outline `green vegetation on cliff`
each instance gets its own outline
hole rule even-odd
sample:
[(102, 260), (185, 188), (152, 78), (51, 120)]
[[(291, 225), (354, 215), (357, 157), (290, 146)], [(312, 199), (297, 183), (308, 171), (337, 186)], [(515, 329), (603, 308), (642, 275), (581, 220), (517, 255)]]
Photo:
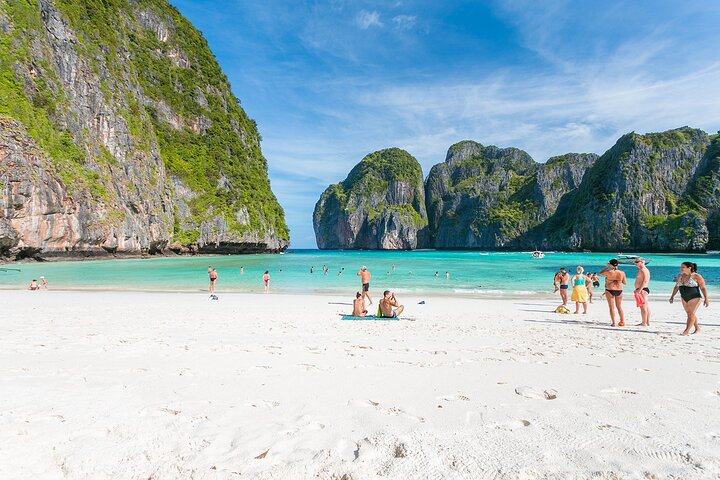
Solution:
[[(167, 169), (194, 193), (187, 200), (190, 217), (175, 220), (170, 227), (176, 243), (188, 245), (197, 241), (201, 223), (216, 217), (224, 218), (226, 230), (238, 238), (252, 238), (273, 235), (284, 241), (290, 239), (283, 212), (271, 190), (256, 124), (248, 117), (231, 91), (229, 83), (201, 34), (173, 7), (164, 0), (53, 0), (50, 5), (59, 12), (74, 34), (72, 45), (78, 56), (76, 68), (90, 68), (104, 100), (125, 123), (134, 151), (150, 155), (158, 151)], [(115, 203), (113, 170), (124, 158), (117, 158), (86, 130), (74, 128), (70, 116), (68, 96), (57, 77), (57, 67), (46, 60), (51, 55), (45, 43), (37, 41), (45, 32), (44, 4), (35, 0), (13, 0), (0, 3), (0, 14), (8, 31), (0, 33), (0, 115), (18, 120), (48, 156), (72, 195), (91, 196), (107, 206)], [(135, 185), (114, 185), (120, 189), (132, 189)]]

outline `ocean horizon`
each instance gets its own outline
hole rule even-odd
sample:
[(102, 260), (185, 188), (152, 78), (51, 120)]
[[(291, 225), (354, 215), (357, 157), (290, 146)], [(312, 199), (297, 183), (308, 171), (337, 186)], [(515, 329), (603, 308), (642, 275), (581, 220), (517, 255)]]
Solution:
[[(599, 272), (614, 255), (610, 253), (583, 253), (545, 252), (545, 258), (535, 259), (526, 252), (438, 250), (390, 251), (292, 249), (285, 254), (211, 255), (159, 257), (82, 261), (61, 261), (5, 264), (0, 267), (0, 289), (23, 289), (33, 279), (46, 278), (50, 289), (202, 292), (208, 290), (207, 268), (212, 265), (219, 273), (217, 292), (242, 292), (251, 293), (263, 291), (262, 275), (267, 269), (271, 276), (271, 291), (285, 293), (321, 293), (351, 295), (360, 289), (360, 279), (356, 274), (364, 264), (372, 274), (370, 295), (376, 296), (386, 289), (402, 294), (422, 295), (465, 296), (532, 295), (552, 293), (552, 276), (562, 266), (572, 274), (578, 265), (584, 266), (586, 272)], [(697, 263), (711, 293), (720, 293), (720, 255), (636, 253), (650, 259), (651, 295), (670, 294), (681, 262), (690, 261)], [(632, 265), (623, 265), (631, 287), (637, 269)], [(323, 275), (323, 265), (330, 270)]]

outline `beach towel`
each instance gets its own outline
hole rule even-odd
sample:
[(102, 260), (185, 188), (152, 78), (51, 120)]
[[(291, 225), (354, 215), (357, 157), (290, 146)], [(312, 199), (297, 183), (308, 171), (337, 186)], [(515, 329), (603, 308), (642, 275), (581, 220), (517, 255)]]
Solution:
[(365, 320), (370, 321), (374, 320), (377, 321), (396, 321), (400, 319), (396, 317), (394, 318), (390, 318), (375, 316), (369, 316), (361, 317), (349, 315), (342, 315), (341, 319), (344, 320), (357, 321), (361, 321)]

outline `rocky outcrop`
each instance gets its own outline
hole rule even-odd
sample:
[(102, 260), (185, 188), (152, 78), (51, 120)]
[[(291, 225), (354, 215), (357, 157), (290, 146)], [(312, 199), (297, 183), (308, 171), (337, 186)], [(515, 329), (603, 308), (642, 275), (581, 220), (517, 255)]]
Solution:
[(40, 0), (33, 2), (4, 2), (0, 7), (0, 35), (5, 37), (0, 54), (0, 189), (0, 255), (9, 257), (156, 253), (171, 248), (177, 251), (225, 252), (278, 251), (287, 247), (289, 239), (283, 212), (271, 190), (256, 124), (246, 116), (202, 36), (179, 12), (164, 1), (130, 0), (97, 7), (94, 1)]
[[(720, 249), (720, 133), (711, 136), (700, 130), (685, 127), (660, 133), (623, 135), (604, 155), (569, 153), (538, 164), (522, 150), (483, 145), (466, 140), (450, 147), (445, 162), (434, 166), (425, 182), (425, 199), (428, 216), (428, 236), (418, 235), (417, 247), (448, 249), (538, 249), (616, 251), (665, 251), (702, 252), (708, 249)], [(353, 176), (352, 172), (346, 181), (327, 190), (316, 207), (315, 226), (320, 248), (408, 248), (406, 242), (399, 247), (392, 242), (375, 244), (363, 237), (362, 217), (347, 221), (340, 215), (318, 215), (318, 211), (353, 212), (355, 207), (347, 202), (345, 185)], [(375, 203), (388, 194), (386, 183), (374, 190), (364, 187), (361, 191), (373, 190)], [(380, 230), (387, 236), (391, 225)], [(332, 236), (327, 234), (327, 228), (334, 229)]]
[(313, 221), (318, 246), (322, 249), (413, 249), (425, 246), (428, 222), (425, 205), (422, 171), (416, 159), (403, 150), (392, 148), (369, 154), (354, 167), (346, 179), (341, 183), (332, 185), (326, 189), (315, 206)]
[[(685, 127), (665, 132), (642, 135), (632, 133), (625, 135), (592, 166), (572, 199), (539, 229), (542, 244), (547, 248), (607, 250), (611, 251), (634, 250), (657, 251), (704, 251), (708, 246), (710, 234), (707, 220), (717, 208), (717, 200), (712, 201), (718, 191), (718, 178), (708, 135), (702, 131)], [(711, 228), (717, 228), (712, 221)]]
[(544, 164), (538, 164), (526, 153), (518, 149), (486, 146), (470, 141), (464, 141), (450, 147), (445, 162), (432, 168), (426, 182), (426, 202), (430, 220), (431, 244), (434, 248), (486, 248), (519, 247), (524, 244), (524, 234), (552, 215), (563, 197), (579, 185), (586, 170), (598, 157), (593, 154), (568, 154), (552, 158)]

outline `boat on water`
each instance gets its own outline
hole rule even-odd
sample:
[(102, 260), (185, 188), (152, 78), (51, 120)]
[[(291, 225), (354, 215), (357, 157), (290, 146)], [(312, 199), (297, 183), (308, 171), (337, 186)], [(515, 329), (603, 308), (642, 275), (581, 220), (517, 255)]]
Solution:
[(635, 255), (630, 255), (618, 254), (616, 258), (619, 264), (627, 265), (634, 264), (635, 260), (640, 259), (644, 260), (645, 264), (649, 264), (651, 260), (650, 258), (643, 257)]
[(531, 254), (532, 258), (536, 258), (541, 259), (545, 257), (545, 254), (541, 251), (533, 251)]
[(708, 255), (720, 255), (720, 250), (707, 250), (706, 253)]

